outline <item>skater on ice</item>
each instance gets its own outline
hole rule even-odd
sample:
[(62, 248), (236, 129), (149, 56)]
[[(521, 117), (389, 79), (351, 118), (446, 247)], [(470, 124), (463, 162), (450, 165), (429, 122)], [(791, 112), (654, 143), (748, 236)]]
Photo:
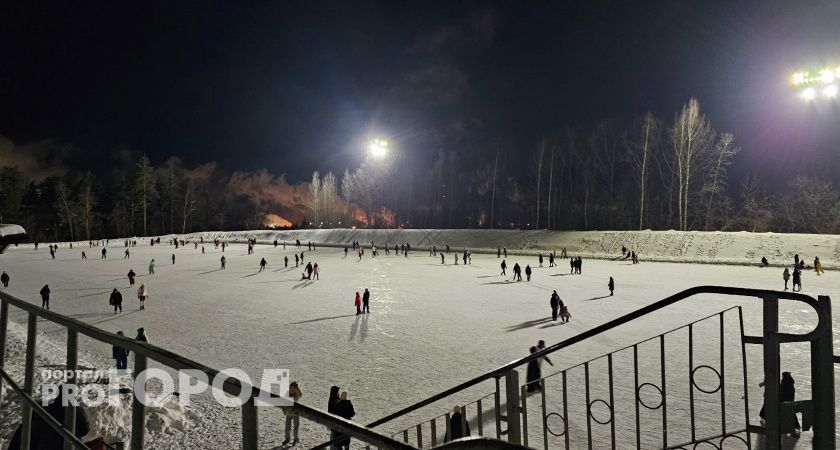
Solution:
[[(116, 362), (116, 370), (123, 370), (127, 369), (127, 365), (129, 353), (128, 349), (115, 345), (112, 348), (112, 357)], [(124, 333), (122, 331), (118, 331), (116, 335), (124, 337)]]
[(136, 273), (132, 270), (134, 269), (129, 269), (131, 270), (127, 273), (127, 277), (129, 281), (129, 285), (132, 286), (135, 284), (135, 279)]
[(261, 258), (259, 265), (259, 272), (262, 272), (265, 268), (267, 264), (265, 258)]
[(787, 291), (788, 289), (788, 282), (790, 278), (790, 273), (788, 269), (789, 268), (785, 268), (782, 275), (784, 283), (784, 290)]
[[(299, 441), (299, 432), (300, 417), (296, 414), (292, 412), (286, 412), (284, 409), (285, 419), (285, 438), (281, 445), (289, 445), (291, 435), (293, 435), (292, 445), (297, 445)], [(303, 395), (297, 381), (292, 381), (289, 385), (289, 390), (286, 397), (296, 403), (299, 402)]]
[(1, 282), (4, 288), (8, 288), (8, 286), (10, 281), (10, 277), (4, 270), (0, 276), (0, 284)]
[(148, 272), (151, 276), (152, 275), (155, 273), (155, 261), (156, 260), (152, 259), (149, 264), (148, 268)]
[(144, 311), (145, 307), (145, 302), (148, 297), (148, 291), (144, 284), (140, 284), (142, 285), (138, 288), (137, 294), (140, 305), (139, 309)]
[(122, 296), (120, 292), (115, 288), (114, 288), (109, 298), (109, 304), (114, 307), (114, 312), (115, 316), (118, 312), (122, 312)]
[(42, 308), (44, 308), (48, 310), (50, 309), (49, 305), (50, 299), (50, 289), (48, 285), (45, 285), (41, 288), (40, 293), (42, 300)]
[(614, 295), (615, 283), (613, 277), (609, 277), (608, 286), (610, 293), (609, 295), (612, 296)]

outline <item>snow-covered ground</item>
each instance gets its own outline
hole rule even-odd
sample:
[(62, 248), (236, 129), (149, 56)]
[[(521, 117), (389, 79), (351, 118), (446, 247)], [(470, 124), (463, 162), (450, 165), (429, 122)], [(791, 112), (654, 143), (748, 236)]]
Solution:
[[(445, 263), (421, 250), (407, 257), (384, 254), (372, 259), (367, 253), (362, 261), (338, 248), (322, 247), (305, 253), (306, 261), (317, 262), (321, 268), (321, 281), (300, 281), (302, 268), (294, 268), (294, 249), (261, 245), (249, 257), (243, 244), (233, 244), (226, 250), (227, 270), (219, 270), (220, 251), (205, 243), (206, 254), (190, 245), (177, 249), (167, 244), (150, 247), (143, 240), (124, 260), (122, 242), (111, 241), (108, 260), (99, 259), (99, 248), (62, 245), (53, 261), (44, 245), (37, 251), (28, 246), (12, 248), (0, 257), (0, 268), (11, 275), (9, 294), (40, 305), (38, 292), (43, 284), (50, 284), (52, 310), (114, 332), (121, 329), (132, 337), (137, 327), (145, 327), (154, 344), (216, 368), (240, 367), (256, 380), (264, 368), (288, 368), (303, 390), (302, 402), (324, 409), (331, 384), (347, 390), (358, 412), (354, 420), (364, 424), (523, 355), (540, 339), (555, 343), (689, 287), (709, 284), (763, 288), (782, 288), (781, 269), (723, 265), (677, 264), (647, 262), (635, 266), (625, 261), (585, 260), (582, 275), (569, 275), (568, 260), (559, 260), (560, 268), (538, 268), (535, 256), (509, 256), (508, 273), (515, 262), (534, 268), (533, 281), (516, 283), (500, 275), (496, 255), (474, 254), (470, 265), (453, 265), (453, 255), (448, 255)], [(761, 322), (760, 305), (756, 300), (705, 296), (675, 305), (658, 314), (558, 353), (553, 359), (556, 369), (567, 367), (739, 304), (744, 305), (747, 330), (757, 334)], [(176, 431), (169, 448), (227, 448), (238, 445), (239, 412), (201, 403), (189, 415), (191, 424)], [(449, 411), (453, 404), (471, 401), (493, 390), (490, 383), (382, 427), (390, 433)], [(802, 345), (783, 349), (782, 366), (797, 379), (798, 398), (808, 398), (807, 366)], [(840, 298), (839, 275), (830, 271), (821, 277), (806, 271), (803, 278), (805, 293)], [(814, 325), (816, 315), (801, 303), (783, 307), (784, 330), (802, 333)], [(278, 410), (263, 411), (260, 416), (261, 435), (267, 449), (282, 442), (282, 413)], [(570, 308), (574, 318), (568, 325), (550, 326), (548, 300), (552, 289), (556, 289)], [(109, 364), (110, 347), (82, 338), (80, 343), (96, 367)], [(759, 359), (750, 359), (750, 409), (757, 413), (761, 402)], [(125, 274), (133, 268), (150, 291), (146, 310), (139, 312), (135, 288), (130, 290)], [(372, 291), (371, 315), (356, 316), (352, 296), (367, 287)], [(301, 421), (302, 445), (313, 445), (327, 436), (323, 428)], [(107, 302), (111, 289), (121, 289), (125, 311), (115, 317)], [(43, 337), (63, 346), (64, 331), (42, 321)], [(608, 276), (616, 278), (616, 296), (606, 297)], [(156, 275), (146, 275), (148, 263), (153, 257), (157, 264)], [(270, 265), (260, 274), (258, 261), (264, 257)], [(573, 427), (585, 430), (585, 419), (573, 420)], [(494, 248), (489, 237), (480, 237), (484, 248)], [(25, 315), (16, 310), (12, 319), (23, 323)], [(835, 307), (834, 322), (840, 324), (840, 308)], [(285, 255), (291, 259), (289, 268), (282, 267)], [(806, 432), (800, 444), (811, 442)], [(787, 250), (801, 244), (778, 246)], [(91, 259), (80, 260), (81, 250)], [(355, 238), (367, 243), (365, 234)]]

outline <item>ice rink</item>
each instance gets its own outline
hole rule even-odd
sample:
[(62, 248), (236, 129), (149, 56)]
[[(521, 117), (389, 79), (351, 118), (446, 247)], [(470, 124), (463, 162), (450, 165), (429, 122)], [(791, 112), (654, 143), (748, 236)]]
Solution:
[[(122, 330), (131, 338), (139, 326), (146, 329), (152, 343), (218, 369), (241, 368), (257, 379), (263, 368), (288, 368), (305, 393), (301, 402), (324, 409), (330, 386), (337, 385), (348, 391), (358, 413), (354, 420), (364, 424), (524, 355), (542, 338), (550, 345), (687, 288), (703, 284), (772, 289), (782, 289), (781, 269), (719, 265), (584, 260), (582, 275), (570, 275), (568, 260), (558, 260), (558, 268), (538, 267), (537, 257), (513, 256), (507, 258), (508, 277), (501, 276), (497, 255), (474, 254), (470, 265), (454, 265), (454, 253), (446, 256), (444, 265), (425, 251), (416, 251), (408, 257), (384, 254), (372, 259), (369, 249), (361, 261), (351, 250), (346, 257), (341, 249), (322, 247), (315, 251), (258, 245), (254, 255), (247, 255), (245, 244), (233, 244), (226, 249), (227, 269), (219, 270), (222, 252), (205, 243), (206, 254), (190, 245), (177, 249), (165, 243), (151, 247), (141, 241), (124, 260), (122, 241), (110, 243), (108, 259), (100, 259), (99, 248), (62, 246), (52, 261), (47, 248), (12, 248), (0, 257), (0, 268), (11, 275), (10, 294), (38, 305), (41, 285), (50, 284), (52, 310), (114, 332)], [(758, 300), (704, 296), (681, 303), (603, 336), (576, 345), (551, 357), (556, 366), (543, 368), (544, 375), (669, 330), (737, 304), (743, 304), (748, 332), (759, 333), (762, 312)], [(802, 303), (782, 304), (783, 331), (807, 332), (816, 322), (816, 314)], [(829, 272), (819, 277), (809, 270), (803, 273), (804, 294), (840, 297), (839, 275)], [(799, 380), (807, 378), (807, 364), (803, 364), (803, 345), (783, 349), (781, 366)], [(381, 427), (392, 432), (448, 411), (454, 402), (474, 400), (468, 397), (427, 409), (422, 414)], [(574, 316), (568, 325), (550, 321), (549, 295), (555, 288)], [(306, 262), (319, 263), (321, 280), (301, 280), (302, 265), (295, 269), (294, 253), (304, 252)], [(761, 404), (757, 359), (750, 369), (751, 409), (757, 412)], [(356, 316), (353, 303), (355, 291), (371, 291), (370, 315)], [(531, 282), (511, 282), (512, 268), (517, 261), (523, 268), (529, 263), (534, 272)], [(107, 302), (113, 287), (123, 292), (123, 313), (115, 315)], [(145, 283), (150, 296), (145, 310), (140, 311), (135, 288)], [(85, 339), (86, 350), (110, 357), (110, 348)], [(40, 330), (63, 342), (65, 332), (42, 322)], [(279, 412), (263, 420), (263, 427), (279, 427)], [(138, 274), (136, 287), (130, 288), (125, 274), (132, 268)], [(616, 281), (616, 295), (608, 297), (607, 282), (611, 275)], [(797, 385), (798, 399), (808, 397), (807, 381)], [(146, 274), (150, 259), (156, 260), (156, 274)], [(259, 273), (259, 258), (267, 259), (268, 269)], [(26, 316), (15, 310), (12, 319), (22, 323)], [(834, 324), (840, 323), (839, 306), (834, 306)], [(284, 268), (283, 257), (290, 257), (290, 268)], [(315, 444), (312, 434), (303, 443)], [(89, 259), (80, 259), (84, 250)]]

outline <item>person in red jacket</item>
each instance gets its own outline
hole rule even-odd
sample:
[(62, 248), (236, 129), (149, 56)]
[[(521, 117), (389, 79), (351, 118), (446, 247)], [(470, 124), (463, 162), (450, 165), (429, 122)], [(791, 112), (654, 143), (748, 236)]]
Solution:
[(362, 314), (361, 308), (362, 302), (360, 293), (357, 291), (355, 294), (355, 301), (354, 303), (357, 309), (356, 315), (358, 315)]

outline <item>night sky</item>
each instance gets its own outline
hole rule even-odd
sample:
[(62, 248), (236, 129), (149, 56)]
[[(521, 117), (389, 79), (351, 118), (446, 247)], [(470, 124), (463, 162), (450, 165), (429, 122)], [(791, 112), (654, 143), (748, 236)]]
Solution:
[(119, 2), (3, 3), (0, 13), (0, 134), (20, 145), (45, 139), (69, 145), (61, 160), (72, 167), (103, 170), (116, 162), (119, 150), (145, 151), (156, 164), (175, 154), (191, 165), (216, 160), (229, 170), (267, 169), (295, 181), (306, 179), (314, 169), (339, 171), (359, 164), (368, 138), (386, 136), (401, 153), (422, 163), (442, 148), (489, 155), (500, 147), (515, 158), (527, 159), (541, 138), (557, 136), (566, 125), (586, 131), (602, 117), (629, 120), (648, 111), (669, 119), (693, 95), (718, 131), (732, 131), (742, 149), (735, 172), (768, 174), (815, 165), (837, 172), (840, 116), (836, 102), (803, 103), (787, 83), (793, 70), (840, 63), (840, 1), (644, 2), (636, 1), (539, 2), (399, 1), (160, 2)]

